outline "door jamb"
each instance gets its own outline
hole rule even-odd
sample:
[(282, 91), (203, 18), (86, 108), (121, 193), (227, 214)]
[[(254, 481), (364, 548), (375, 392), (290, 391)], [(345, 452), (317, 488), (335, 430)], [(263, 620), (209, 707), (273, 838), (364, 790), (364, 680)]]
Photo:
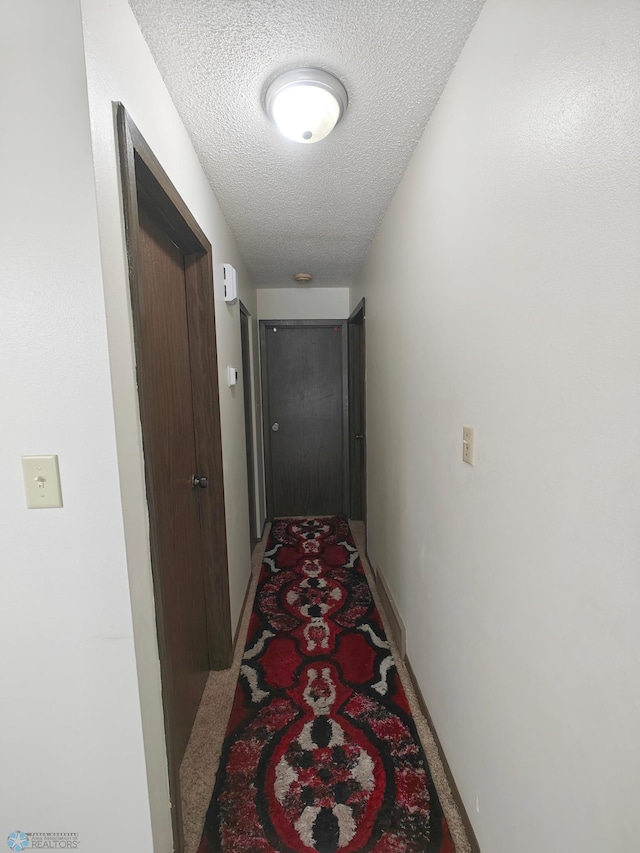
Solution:
[[(247, 347), (248, 363), (244, 365), (244, 348), (243, 352), (243, 398), (244, 396), (244, 384), (248, 378), (249, 386), (249, 423), (246, 422), (246, 406), (245, 410), (245, 429), (248, 433), (246, 440), (251, 445), (253, 469), (248, 475), (248, 483), (253, 484), (253, 494), (249, 494), (250, 508), (250, 523), (251, 521), (251, 507), (253, 511), (254, 524), (250, 531), (251, 550), (259, 540), (256, 529), (258, 513), (256, 464), (257, 452), (255, 437), (255, 408), (253, 402), (255, 390), (251, 341), (251, 315), (243, 302), (239, 299), (239, 314), (245, 317), (247, 322)], [(242, 316), (239, 321), (242, 325)]]
[[(360, 351), (357, 356), (361, 359), (361, 375), (363, 423), (362, 427), (364, 436), (363, 443), (363, 519), (365, 527), (365, 539), (367, 528), (367, 468), (366, 409), (366, 330), (365, 297), (363, 297), (351, 313), (348, 320), (348, 324), (358, 323), (362, 325), (362, 334)], [(351, 499), (351, 487), (348, 493)], [(349, 349), (349, 358), (351, 358), (351, 352)]]

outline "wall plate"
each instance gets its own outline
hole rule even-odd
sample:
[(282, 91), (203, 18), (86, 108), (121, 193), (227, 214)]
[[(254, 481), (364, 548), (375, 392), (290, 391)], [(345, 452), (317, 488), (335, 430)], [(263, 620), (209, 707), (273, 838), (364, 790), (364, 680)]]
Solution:
[(44, 455), (42, 456), (22, 456), (22, 464), (28, 509), (51, 508), (63, 507), (57, 455)]

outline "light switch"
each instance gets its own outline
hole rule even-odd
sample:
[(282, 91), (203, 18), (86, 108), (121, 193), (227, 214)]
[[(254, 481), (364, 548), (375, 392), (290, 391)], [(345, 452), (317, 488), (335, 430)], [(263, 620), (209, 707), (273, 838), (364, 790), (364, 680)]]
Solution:
[(47, 455), (43, 456), (22, 456), (22, 463), (27, 503), (27, 508), (53, 508), (62, 507), (62, 499), (57, 455)]
[(464, 462), (473, 466), (474, 462), (475, 431), (473, 427), (467, 426), (463, 426), (463, 449), (462, 458)]

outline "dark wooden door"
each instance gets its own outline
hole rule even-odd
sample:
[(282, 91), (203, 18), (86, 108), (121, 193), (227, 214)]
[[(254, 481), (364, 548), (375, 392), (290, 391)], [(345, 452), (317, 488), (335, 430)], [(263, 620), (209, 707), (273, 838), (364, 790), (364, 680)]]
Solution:
[(245, 439), (247, 466), (248, 494), (250, 533), (250, 543), (252, 548), (257, 537), (256, 528), (255, 483), (254, 470), (253, 429), (253, 409), (251, 389), (251, 372), (249, 315), (244, 305), (240, 304), (241, 345), (242, 351), (242, 373), (245, 425)]
[(346, 430), (347, 424), (346, 321), (285, 321), (271, 322), (263, 321), (261, 325), (268, 512), (270, 517), (297, 515), (326, 515), (346, 512), (346, 488), (348, 481), (348, 452)]
[(365, 395), (365, 332), (364, 299), (349, 318), (348, 329), (349, 361), (349, 438), (350, 460), (350, 518), (364, 521), (366, 513), (366, 454)]
[(232, 652), (227, 553), (211, 245), (121, 104), (117, 107), (117, 118), (124, 215), (129, 260), (129, 271), (149, 523), (150, 544), (168, 768), (175, 851), (183, 851), (180, 781), (180, 765), (210, 668), (228, 668)]
[(178, 764), (182, 759), (208, 674), (209, 666), (204, 574), (204, 557), (200, 531), (199, 506), (200, 489), (192, 487), (192, 477), (197, 474), (184, 260), (183, 254), (166, 235), (153, 212), (140, 200), (139, 207), (139, 256), (141, 263), (140, 288), (136, 314), (136, 329), (141, 345), (137, 351), (147, 489), (154, 513), (150, 516), (157, 598), (161, 601), (165, 650), (163, 685), (167, 703), (173, 754)]

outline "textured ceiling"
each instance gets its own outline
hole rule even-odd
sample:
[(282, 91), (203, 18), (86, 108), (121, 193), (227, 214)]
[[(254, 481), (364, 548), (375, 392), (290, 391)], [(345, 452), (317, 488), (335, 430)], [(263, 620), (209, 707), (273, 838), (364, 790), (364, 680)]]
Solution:
[[(131, 6), (258, 287), (296, 286), (291, 277), (300, 270), (314, 273), (313, 286), (347, 286), (353, 280), (430, 115), (480, 11), (484, 0), (252, 0), (130, 0)], [(348, 91), (349, 105), (344, 118), (328, 138), (310, 146), (283, 139), (264, 113), (263, 97), (266, 86), (281, 71), (304, 66), (318, 67), (336, 74)]]

